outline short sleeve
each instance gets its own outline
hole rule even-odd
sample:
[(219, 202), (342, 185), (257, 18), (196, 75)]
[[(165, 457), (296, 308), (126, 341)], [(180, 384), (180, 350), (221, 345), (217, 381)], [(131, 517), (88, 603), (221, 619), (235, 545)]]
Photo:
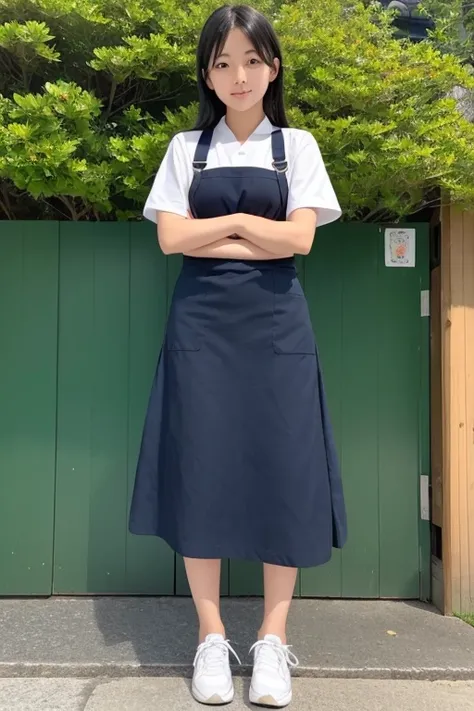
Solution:
[(291, 174), (289, 182), (289, 192), (287, 210), (287, 217), (297, 208), (315, 208), (317, 212), (317, 227), (337, 220), (342, 213), (338, 200), (327, 172), (319, 147), (313, 135), (307, 131), (298, 131), (298, 140), (294, 148), (294, 155), (291, 167)]
[(188, 194), (192, 176), (192, 168), (188, 163), (185, 145), (180, 140), (180, 134), (176, 134), (171, 140), (155, 178), (143, 210), (143, 214), (146, 219), (156, 222), (156, 211), (171, 212), (186, 217), (189, 209)]

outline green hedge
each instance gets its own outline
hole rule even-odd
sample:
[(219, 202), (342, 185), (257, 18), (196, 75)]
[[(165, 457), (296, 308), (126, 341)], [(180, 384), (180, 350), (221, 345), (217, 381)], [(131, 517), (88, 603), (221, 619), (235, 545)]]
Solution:
[[(194, 54), (199, 32), (206, 17), (221, 2), (177, 0), (0, 0), (0, 219), (127, 219), (139, 216), (151, 182), (167, 144), (174, 132), (192, 126), (196, 113)], [(451, 94), (456, 87), (474, 88), (474, 81), (458, 57), (440, 53), (431, 41), (415, 44), (394, 39), (390, 15), (378, 3), (353, 0), (300, 0), (284, 3), (273, 0), (260, 0), (254, 4), (272, 19), (282, 41), (286, 70), (286, 100), (291, 124), (311, 130), (319, 143), (347, 220), (383, 221), (397, 219), (436, 203), (442, 191), (449, 191), (451, 201), (474, 207), (474, 126), (461, 115)]]

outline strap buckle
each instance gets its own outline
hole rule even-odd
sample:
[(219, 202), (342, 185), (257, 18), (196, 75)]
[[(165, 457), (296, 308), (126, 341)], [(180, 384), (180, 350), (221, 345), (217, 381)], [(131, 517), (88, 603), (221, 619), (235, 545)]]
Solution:
[[(207, 163), (207, 161), (193, 161), (193, 168), (195, 172), (200, 172), (206, 167)], [(203, 167), (198, 167), (200, 165)]]
[(273, 168), (274, 167), (275, 171), (279, 173), (283, 173), (287, 172), (288, 168), (288, 163), (286, 160), (282, 161), (277, 161), (273, 160), (272, 163)]

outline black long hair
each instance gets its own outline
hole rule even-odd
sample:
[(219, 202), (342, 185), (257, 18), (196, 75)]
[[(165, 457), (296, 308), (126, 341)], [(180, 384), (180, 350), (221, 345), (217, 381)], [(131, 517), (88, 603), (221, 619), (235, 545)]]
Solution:
[(226, 112), (226, 106), (206, 84), (206, 78), (211, 57), (219, 55), (231, 30), (240, 29), (252, 43), (261, 59), (269, 66), (274, 66), (273, 59), (278, 58), (280, 62), (280, 68), (277, 76), (269, 85), (263, 100), (264, 112), (272, 124), (279, 127), (288, 127), (283, 100), (283, 68), (281, 48), (274, 29), (266, 17), (253, 8), (246, 5), (225, 5), (213, 12), (206, 22), (201, 32), (196, 55), (197, 80), (199, 96), (199, 113), (194, 130), (202, 130), (206, 128), (214, 128)]

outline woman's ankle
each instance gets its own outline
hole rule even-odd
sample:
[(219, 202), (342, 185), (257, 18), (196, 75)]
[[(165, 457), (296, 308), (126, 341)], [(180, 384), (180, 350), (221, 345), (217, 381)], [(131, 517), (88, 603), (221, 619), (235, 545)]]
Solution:
[(225, 629), (223, 625), (213, 625), (209, 626), (204, 626), (200, 627), (199, 632), (199, 643), (204, 642), (207, 635), (210, 634), (221, 634), (225, 639)]
[(283, 644), (287, 643), (286, 631), (275, 629), (261, 627), (258, 632), (257, 635), (258, 640), (263, 640), (266, 634), (270, 634), (278, 636)]

